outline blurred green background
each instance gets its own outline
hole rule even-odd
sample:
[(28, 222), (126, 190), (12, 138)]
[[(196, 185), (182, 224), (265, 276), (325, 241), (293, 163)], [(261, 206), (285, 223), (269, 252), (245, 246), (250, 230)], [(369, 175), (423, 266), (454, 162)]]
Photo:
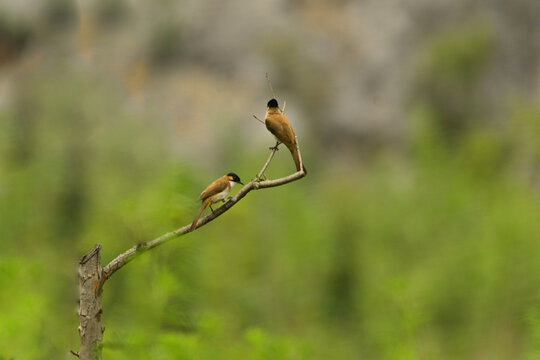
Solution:
[[(112, 278), (104, 288), (104, 359), (540, 359), (540, 3), (536, 0), (498, 1), (441, 0), (331, 1), (274, 0), (265, 2), (223, 1), (33, 0), (0, 2), (0, 359), (70, 359), (69, 349), (78, 350), (77, 260), (99, 241), (104, 264), (137, 242), (149, 240), (191, 222), (198, 207), (197, 196), (214, 179), (232, 170), (246, 182), (253, 178), (265, 161), (274, 138), (251, 115), (263, 117), (270, 94), (264, 77), (267, 71), (299, 138), (309, 176), (286, 186), (253, 192), (215, 222), (139, 257)], [(274, 179), (295, 171), (289, 152), (279, 151), (266, 174)]]

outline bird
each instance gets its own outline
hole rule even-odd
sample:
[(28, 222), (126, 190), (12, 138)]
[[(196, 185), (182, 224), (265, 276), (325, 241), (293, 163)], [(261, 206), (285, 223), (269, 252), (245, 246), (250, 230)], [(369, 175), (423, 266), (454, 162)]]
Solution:
[[(296, 170), (300, 171), (301, 167), (300, 158), (298, 151), (296, 137), (291, 125), (280, 109), (276, 99), (273, 98), (267, 102), (267, 110), (265, 118), (265, 124), (267, 129), (273, 134), (277, 141), (276, 145), (269, 149), (277, 149), (280, 143), (283, 143), (290, 151), (296, 166)], [(307, 175), (307, 169), (302, 165), (303, 170)]]
[(232, 187), (238, 183), (244, 185), (237, 174), (231, 172), (214, 181), (199, 195), (198, 200), (201, 200), (202, 202), (201, 206), (195, 218), (190, 227), (190, 231), (193, 231), (196, 227), (199, 219), (203, 211), (209, 206), (213, 213), (214, 211), (211, 206), (214, 203), (221, 201), (225, 202), (225, 199), (231, 191)]

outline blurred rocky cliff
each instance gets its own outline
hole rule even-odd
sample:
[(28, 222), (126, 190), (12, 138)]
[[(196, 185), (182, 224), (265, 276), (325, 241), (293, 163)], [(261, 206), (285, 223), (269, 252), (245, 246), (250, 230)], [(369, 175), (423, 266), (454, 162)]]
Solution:
[[(311, 148), (307, 158), (318, 156), (357, 156), (358, 152), (393, 148), (399, 151), (407, 149), (415, 108), (429, 109), (449, 139), (478, 124), (496, 127), (505, 126), (504, 119), (516, 101), (537, 104), (540, 96), (540, 42), (540, 2), (533, 0), (501, 1), (436, 0), (342, 1), (315, 2), (296, 0), (275, 0), (262, 2), (228, 1), (174, 1), (110, 0), (74, 2), (67, 0), (0, 2), (0, 100), (2, 105), (32, 107), (31, 99), (21, 100), (25, 77), (42, 78), (50, 82), (70, 72), (83, 72), (116, 94), (120, 105), (145, 116), (170, 134), (172, 143), (183, 156), (215, 151), (214, 140), (225, 134), (234, 133), (248, 143), (272, 142), (267, 133), (250, 115), (264, 115), (266, 101), (271, 95), (265, 80), (265, 72), (269, 73), (279, 101), (287, 103), (287, 111), (302, 142)], [(31, 120), (21, 130), (31, 132)]]

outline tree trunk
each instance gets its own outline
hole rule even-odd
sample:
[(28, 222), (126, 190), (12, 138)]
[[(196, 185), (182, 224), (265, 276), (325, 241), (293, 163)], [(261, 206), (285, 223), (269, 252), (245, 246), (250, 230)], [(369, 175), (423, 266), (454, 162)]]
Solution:
[(79, 265), (79, 309), (80, 325), (78, 329), (81, 341), (79, 355), (80, 359), (85, 360), (102, 360), (101, 356), (102, 342), (104, 329), (101, 322), (102, 308), (102, 289), (100, 283), (102, 273), (102, 269), (100, 261), (100, 256), (101, 244), (96, 244), (92, 250), (81, 258)]
[[(113, 274), (142, 253), (160, 245), (167, 241), (190, 232), (191, 224), (187, 224), (183, 227), (165, 234), (150, 241), (138, 244), (117, 256), (102, 269), (100, 256), (101, 244), (96, 244), (92, 250), (82, 257), (79, 263), (79, 313), (80, 321), (79, 332), (81, 344), (79, 353), (71, 350), (72, 354), (83, 360), (102, 360), (102, 343), (104, 329), (101, 322), (102, 310), (102, 288), (105, 281), (110, 278)], [(274, 180), (262, 180), (264, 173), (277, 150), (277, 146), (270, 155), (256, 179), (252, 180), (247, 184), (234, 196), (214, 212), (199, 220), (197, 228), (202, 226), (218, 217), (227, 211), (251, 191), (261, 189), (279, 186), (295, 181), (306, 176), (306, 171), (299, 171), (290, 175)], [(297, 147), (301, 164), (302, 160), (298, 146)]]

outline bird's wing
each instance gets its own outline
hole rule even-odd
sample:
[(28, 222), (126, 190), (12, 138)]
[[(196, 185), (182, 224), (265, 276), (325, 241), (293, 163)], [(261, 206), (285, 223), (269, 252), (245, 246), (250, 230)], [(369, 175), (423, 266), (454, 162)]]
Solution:
[(229, 186), (229, 181), (227, 177), (227, 175), (221, 177), (213, 182), (200, 194), (199, 199), (200, 200), (204, 200), (211, 196), (226, 190), (227, 186)]
[(291, 125), (287, 118), (283, 115), (284, 123), (283, 121), (283, 126), (286, 130), (285, 132), (288, 139), (287, 138), (287, 143), (293, 145), (297, 144), (296, 143), (296, 137)]
[(265, 124), (267, 129), (277, 138), (278, 138), (278, 134), (280, 133), (282, 128), (280, 123), (276, 117), (277, 116), (271, 115), (267, 115), (265, 119)]
[(288, 147), (292, 147), (295, 143), (295, 135), (293, 130), (289, 122), (285, 116), (280, 114), (273, 114), (266, 117), (265, 122), (267, 128), (280, 142), (284, 143)]

